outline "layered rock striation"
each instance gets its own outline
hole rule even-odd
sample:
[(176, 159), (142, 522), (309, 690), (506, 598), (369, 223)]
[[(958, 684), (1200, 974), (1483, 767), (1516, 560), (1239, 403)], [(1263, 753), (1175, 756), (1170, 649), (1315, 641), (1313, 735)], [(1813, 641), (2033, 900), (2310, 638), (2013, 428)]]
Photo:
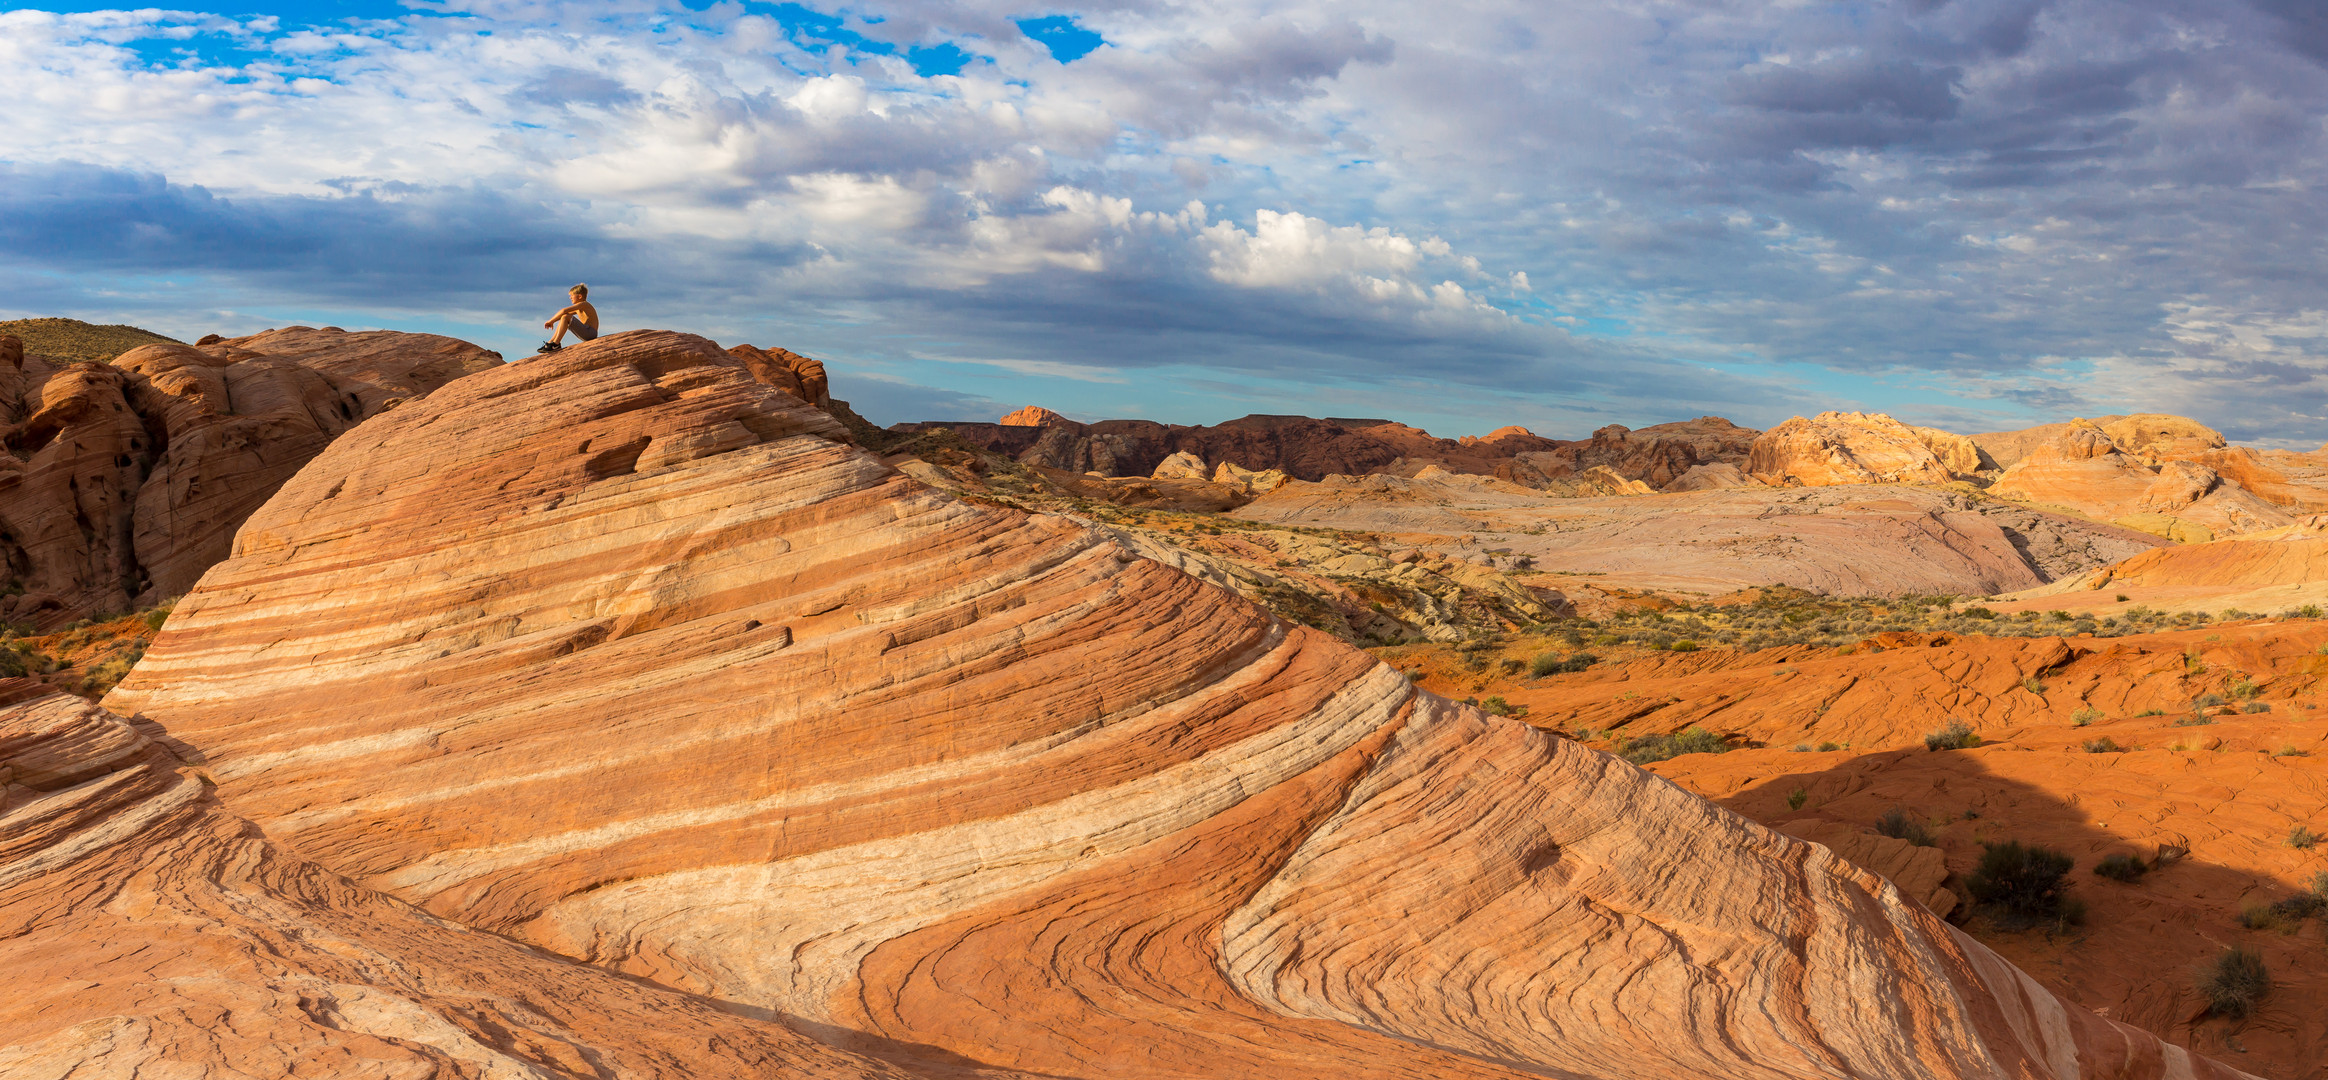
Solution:
[(146, 606), (188, 590), (209, 566), (225, 556), (234, 530), (287, 479), (338, 435), (365, 419), (468, 373), (496, 365), (499, 357), (462, 342), (430, 335), (289, 329), (193, 347), (165, 341), (134, 348), (108, 361), (55, 362), (0, 340), (0, 432), (12, 454), (0, 456), (0, 568), (6, 577), (0, 620), (50, 628), (91, 615)]
[(1973, 440), (1940, 430), (1904, 424), (1886, 414), (1827, 412), (1812, 418), (1795, 417), (1756, 437), (1744, 467), (1747, 473), (1768, 484), (1813, 486), (1880, 483), (1943, 485), (1995, 467)]
[(634, 331), (468, 378), (351, 431), (278, 492), (173, 617), (110, 707), (143, 714), (198, 758), (221, 800), (307, 859), (439, 916), (821, 1033), (846, 1051), (906, 1047), (923, 1059), (1065, 1077), (2233, 1077), (2237, 1073), (2064, 1003), (1884, 881), (1817, 846), (1754, 826), (1641, 771), (1517, 721), (1450, 704), (1328, 635), (1285, 624), (1078, 521), (974, 505), (921, 486), (840, 440), (840, 427), (698, 337)]
[[(2055, 440), (2034, 447), (1992, 485), (1991, 492), (2070, 510), (2181, 541), (2207, 541), (2216, 537), (2285, 526), (2296, 520), (2286, 509), (2261, 498), (2206, 464), (2184, 458), (2151, 456), (2120, 446), (2105, 428), (2083, 421), (2070, 424)], [(2187, 448), (2207, 440), (2163, 434), (2179, 425), (2138, 425), (2125, 429), (2151, 450)], [(2133, 424), (2146, 418), (2134, 416), (2113, 426)]]

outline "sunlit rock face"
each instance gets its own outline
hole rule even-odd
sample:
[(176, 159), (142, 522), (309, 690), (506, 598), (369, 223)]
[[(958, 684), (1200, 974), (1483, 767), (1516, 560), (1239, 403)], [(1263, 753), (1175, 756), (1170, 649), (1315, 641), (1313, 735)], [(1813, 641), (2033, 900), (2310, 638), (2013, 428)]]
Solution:
[(108, 703), (197, 759), (220, 799), (288, 851), (427, 912), (811, 1031), (841, 1049), (1061, 1077), (2141, 1077), (2238, 1075), (2059, 1001), (1879, 878), (1814, 845), (1757, 827), (1630, 766), (1527, 725), (1446, 702), (1334, 637), (1285, 623), (1082, 522), (955, 501), (842, 442), (839, 424), (698, 337), (641, 330), (464, 379), (348, 432), (256, 513)]

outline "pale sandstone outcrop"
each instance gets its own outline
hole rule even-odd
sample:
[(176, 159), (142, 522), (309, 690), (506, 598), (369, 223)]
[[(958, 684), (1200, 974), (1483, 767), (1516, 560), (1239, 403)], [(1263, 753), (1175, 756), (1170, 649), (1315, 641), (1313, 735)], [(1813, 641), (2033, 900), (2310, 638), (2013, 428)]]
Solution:
[(1531, 727), (1428, 696), (1372, 658), (1138, 555), (1104, 530), (950, 500), (836, 441), (836, 423), (758, 384), (701, 338), (634, 331), (466, 380), (351, 432), (276, 494), (108, 702), (145, 713), (200, 754), (225, 803), (319, 863), (453, 919), (749, 1009), (770, 1009), (841, 1042), (1066, 1077), (2232, 1077), (2238, 1074), (2068, 1005), (1871, 874), (1816, 846), (1749, 824), (1632, 767)]
[(2105, 435), (2124, 452), (2158, 461), (2224, 448), (2228, 443), (2221, 433), (2190, 418), (2165, 414), (2136, 414), (2097, 424)]
[(1682, 492), (1759, 486), (1760, 482), (1747, 475), (1735, 465), (1726, 462), (1693, 466), (1666, 486), (1665, 491)]
[(1246, 469), (1233, 462), (1223, 461), (1215, 471), (1211, 479), (1215, 483), (1232, 485), (1251, 493), (1265, 493), (1285, 484), (1290, 479), (1284, 471), (1279, 469), (1255, 470)]
[(108, 362), (53, 363), (33, 356), (0, 368), (0, 418), (13, 456), (0, 457), (0, 569), (24, 595), (0, 598), (0, 618), (48, 628), (82, 617), (146, 606), (183, 592), (221, 557), (242, 520), (333, 438), (366, 418), (500, 359), (474, 346), (445, 337), (381, 332), (356, 334), (296, 327), (194, 347), (170, 343), (135, 348)]
[(1886, 414), (1824, 412), (1813, 418), (1794, 417), (1756, 438), (1744, 470), (1766, 483), (1814, 486), (1871, 483), (1945, 484), (1988, 467), (1979, 449), (1970, 439), (1938, 430), (1907, 425)]
[[(2053, 441), (2033, 448), (1990, 487), (1991, 492), (2060, 507), (2188, 543), (2288, 525), (2295, 518), (2283, 508), (2266, 501), (2202, 463), (2177, 459), (2149, 460), (2123, 450), (2100, 426), (2077, 420)], [(2189, 443), (2204, 440), (2177, 435)]]
[(1481, 477), (1444, 474), (1427, 479), (1374, 476), (1291, 483), (1236, 511), (1238, 517), (1275, 524), (1380, 534), (1461, 557), (1493, 551), (1529, 560), (1536, 569), (1592, 574), (1596, 585), (1717, 592), (1782, 583), (1833, 595), (1984, 594), (2029, 588), (2100, 567), (2164, 542), (2131, 529), (2072, 519), (1946, 491), (1894, 486), (1836, 486), (1810, 489), (1757, 486), (1626, 497), (1565, 497)]
[(1150, 473), (1152, 478), (1197, 480), (1208, 479), (1210, 475), (1202, 458), (1182, 450), (1169, 456)]

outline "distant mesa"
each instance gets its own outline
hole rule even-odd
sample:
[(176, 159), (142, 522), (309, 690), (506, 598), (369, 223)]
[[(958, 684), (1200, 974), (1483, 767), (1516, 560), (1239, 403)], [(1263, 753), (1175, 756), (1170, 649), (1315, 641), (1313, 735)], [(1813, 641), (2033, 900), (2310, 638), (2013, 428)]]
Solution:
[(13, 337), (21, 340), (24, 351), (56, 360), (77, 361), (108, 361), (124, 352), (148, 344), (180, 344), (175, 339), (137, 327), (122, 324), (98, 325), (72, 319), (51, 317), (16, 320), (0, 320), (0, 337)]

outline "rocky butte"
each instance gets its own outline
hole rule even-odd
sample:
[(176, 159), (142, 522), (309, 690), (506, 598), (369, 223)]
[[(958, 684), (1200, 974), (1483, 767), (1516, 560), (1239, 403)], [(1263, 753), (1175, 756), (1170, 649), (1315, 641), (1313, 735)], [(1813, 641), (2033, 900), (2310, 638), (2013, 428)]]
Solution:
[(804, 399), (802, 366), (676, 333), (635, 331), (453, 380), (348, 429), (265, 499), (102, 706), (17, 683), (0, 684), (0, 966), (0, 1071), (10, 1075), (1389, 1077), (2232, 1077), (2246, 1075), (2061, 999), (1882, 876), (1538, 726), (1431, 695), (1373, 656), (1147, 557), (1126, 534), (1084, 520), (961, 499), (910, 478), (850, 441), (848, 427)]

